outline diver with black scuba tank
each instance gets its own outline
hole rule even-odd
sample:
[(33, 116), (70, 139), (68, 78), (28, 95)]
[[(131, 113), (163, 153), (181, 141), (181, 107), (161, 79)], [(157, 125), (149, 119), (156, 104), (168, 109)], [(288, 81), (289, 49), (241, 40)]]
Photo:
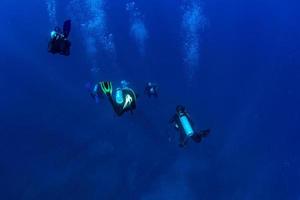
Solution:
[(187, 112), (184, 106), (178, 105), (176, 108), (176, 114), (171, 118), (170, 123), (172, 123), (175, 127), (175, 129), (179, 131), (179, 146), (181, 147), (185, 147), (189, 138), (190, 138), (197, 143), (200, 143), (203, 137), (206, 137), (210, 132), (210, 130), (209, 129), (200, 131), (201, 132), (196, 132), (194, 129), (194, 125), (190, 116)]

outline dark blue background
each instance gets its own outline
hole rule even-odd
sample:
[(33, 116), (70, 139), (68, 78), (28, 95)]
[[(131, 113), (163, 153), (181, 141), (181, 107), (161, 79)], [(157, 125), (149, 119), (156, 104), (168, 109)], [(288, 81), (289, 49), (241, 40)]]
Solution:
[[(146, 80), (159, 82), (161, 93), (160, 98), (153, 101), (141, 96), (135, 115), (117, 118), (108, 103), (104, 101), (97, 105), (90, 98), (84, 85), (91, 80), (90, 64), (87, 59), (78, 24), (74, 21), (71, 37), (73, 44), (71, 57), (49, 55), (46, 50), (50, 28), (45, 1), (15, 1), (1, 0), (1, 23), (0, 83), (0, 198), (4, 200), (19, 199), (41, 200), (54, 199), (141, 199), (145, 200), (188, 199), (299, 199), (300, 178), (299, 151), (300, 115), (299, 111), (300, 50), (299, 3), (292, 1), (267, 0), (263, 1), (219, 0), (202, 1), (203, 11), (209, 22), (202, 36), (201, 51), (201, 62), (190, 85), (187, 80), (182, 54), (181, 6), (183, 2), (170, 0), (135, 1), (145, 16), (144, 22), (149, 32), (145, 56), (141, 57), (129, 33), (129, 22), (124, 0), (106, 1), (108, 29), (114, 34), (116, 49), (116, 62), (117, 70), (99, 56), (99, 63), (106, 63), (98, 79), (112, 79), (115, 83), (122, 79), (129, 80), (134, 88), (141, 92)], [(176, 140), (168, 141), (168, 135), (176, 134), (166, 123), (179, 103), (186, 105), (198, 128), (212, 128), (212, 134), (199, 145), (191, 144), (184, 150), (178, 148)], [(69, 1), (59, 1), (57, 10), (59, 23), (70, 16), (64, 10)]]

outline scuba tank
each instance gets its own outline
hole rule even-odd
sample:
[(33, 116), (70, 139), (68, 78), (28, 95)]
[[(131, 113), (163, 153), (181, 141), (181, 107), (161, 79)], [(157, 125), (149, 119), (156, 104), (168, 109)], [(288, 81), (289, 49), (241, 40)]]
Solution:
[(124, 101), (122, 89), (121, 88), (117, 88), (116, 91), (116, 96), (115, 94), (116, 99), (116, 103), (119, 104), (123, 104)]
[(193, 136), (194, 135), (194, 131), (190, 122), (186, 115), (184, 113), (180, 113), (179, 115), (179, 119), (185, 134), (189, 137)]

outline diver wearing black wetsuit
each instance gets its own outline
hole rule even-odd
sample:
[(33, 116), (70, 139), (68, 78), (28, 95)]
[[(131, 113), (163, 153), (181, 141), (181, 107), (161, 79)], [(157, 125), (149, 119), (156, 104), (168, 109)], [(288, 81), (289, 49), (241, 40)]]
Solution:
[(155, 84), (150, 82), (149, 81), (145, 87), (144, 92), (149, 98), (153, 96), (156, 97), (158, 97), (158, 86)]
[(185, 147), (189, 138), (190, 138), (197, 143), (200, 143), (203, 137), (206, 137), (210, 132), (210, 130), (209, 129), (201, 131), (197, 133), (194, 129), (194, 124), (190, 116), (184, 107), (180, 105), (179, 104), (176, 108), (176, 114), (170, 119), (170, 123), (172, 123), (174, 125), (175, 129), (179, 131), (179, 146), (181, 147)]
[(69, 34), (71, 30), (71, 20), (66, 20), (64, 23), (63, 28), (63, 32), (60, 31), (62, 30), (58, 27), (54, 27), (56, 28), (51, 32), (51, 38), (48, 44), (48, 52), (55, 54), (59, 53), (59, 54), (63, 55), (68, 56), (70, 55), (70, 51), (71, 43), (68, 39)]
[(109, 101), (111, 104), (115, 112), (118, 116), (122, 116), (124, 113), (130, 111), (132, 114), (136, 107), (136, 95), (134, 91), (128, 87), (117, 88), (114, 95), (113, 96), (112, 86), (111, 82), (101, 82), (100, 85), (102, 90), (104, 94), (108, 96)]

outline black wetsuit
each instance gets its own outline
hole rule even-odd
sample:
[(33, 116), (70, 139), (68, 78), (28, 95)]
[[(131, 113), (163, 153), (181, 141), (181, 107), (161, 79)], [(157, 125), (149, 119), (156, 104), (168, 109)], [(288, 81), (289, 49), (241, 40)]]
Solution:
[(194, 124), (190, 116), (187, 112), (183, 106), (177, 106), (177, 111), (175, 115), (170, 119), (170, 123), (174, 124), (175, 128), (179, 131), (179, 146), (182, 147), (186, 146), (188, 139), (188, 137), (184, 130), (183, 126), (180, 119), (181, 116), (185, 116), (190, 124), (190, 125), (193, 130), (193, 134), (194, 135), (190, 136), (194, 142), (199, 143), (201, 142), (202, 138), (207, 136), (208, 135), (210, 131), (209, 129), (197, 132), (194, 129)]
[[(130, 111), (132, 114), (136, 107), (136, 96), (132, 89), (127, 88), (123, 88), (122, 91), (122, 93), (124, 101), (122, 104), (119, 104), (114, 100), (112, 95), (110, 94), (108, 94), (108, 97), (111, 104), (115, 112), (118, 116), (121, 116), (126, 112)], [(130, 96), (132, 99), (132, 101), (129, 106), (128, 106), (124, 108), (125, 101), (126, 97), (126, 95), (130, 95)]]
[(63, 29), (63, 33), (62, 34), (58, 27), (56, 28), (55, 33), (56, 31), (56, 36), (50, 39), (49, 43), (48, 44), (48, 52), (55, 54), (59, 54), (63, 55), (68, 56), (70, 55), (70, 51), (71, 43), (68, 39), (69, 34), (71, 29), (71, 20), (66, 20), (64, 23)]
[(158, 97), (158, 88), (156, 84), (150, 84), (152, 85), (147, 84), (144, 91), (145, 94), (149, 96), (147, 97), (153, 97), (151, 96)]
[(64, 37), (60, 37), (57, 39), (55, 38), (50, 40), (48, 44), (48, 50), (50, 53), (57, 54), (57, 53), (63, 55), (68, 56), (70, 55), (70, 51), (71, 43), (69, 40)]

